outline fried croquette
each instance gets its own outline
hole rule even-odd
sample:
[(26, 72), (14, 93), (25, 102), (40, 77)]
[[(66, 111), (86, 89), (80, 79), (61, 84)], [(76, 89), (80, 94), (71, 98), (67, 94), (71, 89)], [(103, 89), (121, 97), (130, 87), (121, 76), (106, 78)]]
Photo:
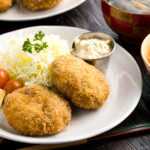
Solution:
[(22, 0), (22, 4), (28, 9), (34, 11), (45, 9), (51, 8), (58, 4), (58, 3), (62, 1), (63, 0)]
[(61, 131), (68, 124), (71, 119), (71, 109), (68, 102), (65, 100), (59, 95), (51, 91), (46, 88), (41, 86), (33, 85), (34, 86), (30, 86), (15, 90), (13, 93), (7, 95), (4, 102), (3, 109), (5, 115), (7, 119), (9, 124), (15, 129), (25, 135), (38, 136), (43, 135), (47, 135), (57, 133)]
[(8, 9), (12, 6), (14, 0), (0, 0), (0, 12), (6, 11)]
[(88, 64), (79, 58), (71, 56), (61, 56), (55, 60), (52, 64), (51, 76), (54, 84), (62, 94), (71, 99), (72, 103), (73, 103), (77, 106), (86, 109), (96, 109), (102, 106), (108, 97), (109, 93), (109, 86), (104, 75), (98, 70), (93, 66)]

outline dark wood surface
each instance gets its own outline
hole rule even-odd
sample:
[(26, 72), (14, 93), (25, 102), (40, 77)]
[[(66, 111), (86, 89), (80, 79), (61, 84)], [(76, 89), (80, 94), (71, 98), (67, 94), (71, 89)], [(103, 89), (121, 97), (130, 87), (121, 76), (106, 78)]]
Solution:
[[(112, 36), (116, 41), (118, 43), (128, 51), (136, 60), (141, 70), (143, 78), (143, 90), (141, 98), (139, 103), (137, 107), (134, 111), (125, 121), (121, 123), (118, 127), (125, 127), (127, 126), (145, 122), (150, 121), (150, 76), (147, 71), (144, 65), (140, 55), (140, 44), (142, 44), (138, 42), (139, 46), (132, 45), (125, 42), (115, 33), (107, 26), (103, 18), (102, 12), (101, 11), (101, 7), (100, 0), (87, 0), (85, 3), (74, 9), (70, 11), (60, 15), (54, 17), (36, 21), (16, 22), (4, 22), (0, 21), (0, 34), (6, 33), (6, 32), (22, 28), (31, 26), (44, 25), (61, 25), (78, 27), (86, 29), (93, 31), (98, 31), (106, 33)], [(150, 148), (150, 132), (146, 130), (146, 132), (118, 137), (99, 141), (95, 142), (92, 142), (88, 144), (72, 147), (66, 148), (64, 149), (71, 150), (85, 150), (83, 149), (89, 150), (93, 149), (94, 150), (149, 150)], [(13, 150), (19, 148), (31, 146), (31, 145), (4, 140), (0, 145), (0, 150), (3, 149), (9, 149)]]

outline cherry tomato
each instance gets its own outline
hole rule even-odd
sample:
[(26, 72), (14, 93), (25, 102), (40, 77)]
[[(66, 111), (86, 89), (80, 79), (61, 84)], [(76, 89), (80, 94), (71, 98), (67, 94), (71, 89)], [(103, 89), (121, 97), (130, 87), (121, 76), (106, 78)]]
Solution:
[(3, 88), (6, 83), (9, 79), (9, 75), (8, 72), (2, 69), (0, 69), (0, 88)]
[(10, 93), (19, 88), (23, 87), (22, 83), (18, 82), (20, 81), (14, 80), (9, 80), (5, 85), (3, 89), (6, 91), (6, 94)]

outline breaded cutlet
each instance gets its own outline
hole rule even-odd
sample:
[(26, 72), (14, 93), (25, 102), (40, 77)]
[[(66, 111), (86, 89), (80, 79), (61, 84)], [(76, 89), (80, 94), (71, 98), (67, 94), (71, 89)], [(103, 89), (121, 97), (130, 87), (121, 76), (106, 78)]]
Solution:
[(23, 6), (30, 10), (35, 11), (45, 9), (51, 8), (58, 4), (58, 3), (62, 1), (63, 0), (22, 0), (22, 4), (25, 5)]
[(57, 133), (59, 132), (66, 127), (71, 119), (71, 109), (69, 103), (63, 98), (59, 95), (45, 87), (34, 85), (26, 87), (24, 87), (16, 90), (12, 93), (7, 95), (4, 101), (3, 110), (9, 124), (15, 129), (25, 135), (38, 136), (43, 135), (47, 135)]
[(102, 106), (108, 97), (109, 95), (109, 86), (107, 81), (104, 75), (97, 69), (94, 66), (90, 65), (81, 59), (76, 57), (70, 56), (62, 56), (58, 58), (52, 63), (51, 73), (52, 81), (59, 91), (66, 96), (71, 99), (72, 103), (79, 107), (87, 109), (96, 109)]

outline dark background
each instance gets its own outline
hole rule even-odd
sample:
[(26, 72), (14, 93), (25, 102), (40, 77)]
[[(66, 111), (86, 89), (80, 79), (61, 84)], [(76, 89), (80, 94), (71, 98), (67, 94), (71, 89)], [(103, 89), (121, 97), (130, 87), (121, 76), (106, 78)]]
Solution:
[[(148, 122), (150, 121), (150, 76), (147, 71), (144, 65), (140, 55), (140, 43), (137, 45), (132, 45), (125, 42), (115, 33), (107, 26), (105, 22), (101, 11), (101, 7), (100, 0), (88, 0), (80, 6), (70, 11), (60, 15), (53, 17), (36, 21), (14, 22), (4, 22), (0, 21), (0, 34), (1, 34), (18, 29), (26, 27), (42, 25), (55, 25), (72, 26), (87, 29), (91, 31), (97, 31), (106, 33), (112, 36), (116, 41), (118, 43), (128, 51), (135, 59), (140, 67), (143, 79), (143, 92), (139, 103), (137, 107), (131, 115), (123, 122), (117, 127), (124, 127), (132, 125), (139, 123)], [(66, 148), (64, 149), (71, 150), (85, 150), (83, 149), (90, 150), (92, 149), (97, 150), (150, 150), (150, 131), (145, 132), (111, 138), (95, 142), (92, 142), (88, 144), (72, 147)], [(0, 145), (0, 149), (9, 149), (13, 150), (17, 148), (27, 147), (31, 145), (4, 140)]]

